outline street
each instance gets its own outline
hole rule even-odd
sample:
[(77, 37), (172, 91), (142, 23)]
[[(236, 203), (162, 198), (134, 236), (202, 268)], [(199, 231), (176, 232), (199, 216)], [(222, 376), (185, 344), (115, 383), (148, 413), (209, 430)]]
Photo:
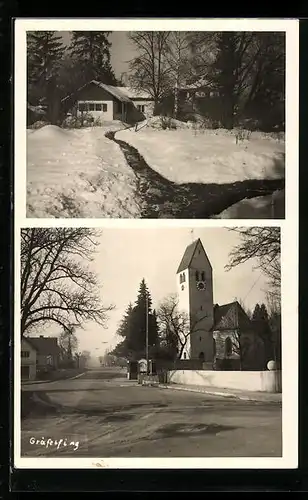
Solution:
[(281, 405), (277, 403), (245, 401), (227, 398), (220, 396), (138, 385), (136, 381), (127, 381), (125, 370), (117, 368), (100, 368), (86, 372), (77, 378), (47, 383), (29, 384), (22, 384), (23, 417), (21, 421), (21, 455), (29, 457), (69, 457), (263, 457), (278, 457), (282, 455), (282, 438)]

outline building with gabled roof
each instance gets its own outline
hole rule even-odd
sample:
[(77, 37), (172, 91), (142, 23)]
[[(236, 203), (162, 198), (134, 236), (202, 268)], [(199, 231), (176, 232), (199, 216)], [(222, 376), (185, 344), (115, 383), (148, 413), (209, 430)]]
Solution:
[(187, 246), (177, 269), (177, 283), (179, 299), (179, 309), (186, 312), (190, 321), (188, 339), (182, 357), (184, 359), (199, 360), (215, 368), (224, 369), (263, 369), (263, 344), (257, 335), (253, 323), (237, 300), (223, 305), (213, 304), (213, 270), (201, 240), (197, 239)]
[(129, 87), (125, 87), (108, 85), (96, 80), (92, 80), (87, 83), (68, 96), (64, 97), (61, 102), (63, 110), (71, 112), (71, 114), (79, 116), (85, 113), (90, 114), (93, 118), (102, 122), (111, 122), (115, 120), (119, 120), (126, 123), (134, 123), (144, 120), (147, 116), (151, 115), (154, 107), (154, 102), (150, 95), (146, 92), (138, 91)]

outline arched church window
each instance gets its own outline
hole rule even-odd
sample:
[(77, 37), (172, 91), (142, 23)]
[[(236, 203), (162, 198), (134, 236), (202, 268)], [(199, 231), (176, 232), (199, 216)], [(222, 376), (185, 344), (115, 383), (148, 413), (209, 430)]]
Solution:
[(182, 280), (182, 275), (181, 273), (179, 279), (180, 277), (180, 285), (182, 283), (183, 279)]
[(184, 352), (184, 359), (186, 359), (186, 352)]
[(204, 361), (205, 357), (204, 352), (200, 352), (199, 356), (199, 360), (202, 361)]
[(225, 356), (227, 357), (231, 356), (232, 352), (232, 341), (230, 337), (227, 337), (225, 340)]
[(201, 273), (201, 281), (205, 281), (205, 273), (203, 270)]
[(186, 280), (185, 273), (183, 273), (183, 282), (187, 281)]
[(199, 271), (196, 271), (195, 274), (196, 281), (199, 281)]

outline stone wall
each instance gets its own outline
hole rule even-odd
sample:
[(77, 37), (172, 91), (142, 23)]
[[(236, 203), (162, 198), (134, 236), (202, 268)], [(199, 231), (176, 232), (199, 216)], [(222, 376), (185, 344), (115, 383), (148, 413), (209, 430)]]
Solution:
[(168, 372), (168, 383), (194, 385), (232, 389), (278, 393), (282, 391), (281, 376), (281, 371), (222, 371), (200, 370), (176, 370)]

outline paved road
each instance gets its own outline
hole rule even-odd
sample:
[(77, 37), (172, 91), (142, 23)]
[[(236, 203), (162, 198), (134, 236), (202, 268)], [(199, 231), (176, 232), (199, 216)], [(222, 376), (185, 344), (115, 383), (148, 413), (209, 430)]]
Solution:
[[(123, 371), (103, 369), (89, 371), (80, 377), (75, 379), (23, 386), (23, 399), (29, 410), (22, 420), (21, 450), (22, 456), (127, 457), (199, 457), (281, 456), (282, 446), (281, 405), (275, 403), (243, 401), (204, 394), (142, 386), (127, 380)], [(38, 398), (45, 400), (45, 405), (40, 404)], [(48, 438), (53, 441), (46, 447)]]

